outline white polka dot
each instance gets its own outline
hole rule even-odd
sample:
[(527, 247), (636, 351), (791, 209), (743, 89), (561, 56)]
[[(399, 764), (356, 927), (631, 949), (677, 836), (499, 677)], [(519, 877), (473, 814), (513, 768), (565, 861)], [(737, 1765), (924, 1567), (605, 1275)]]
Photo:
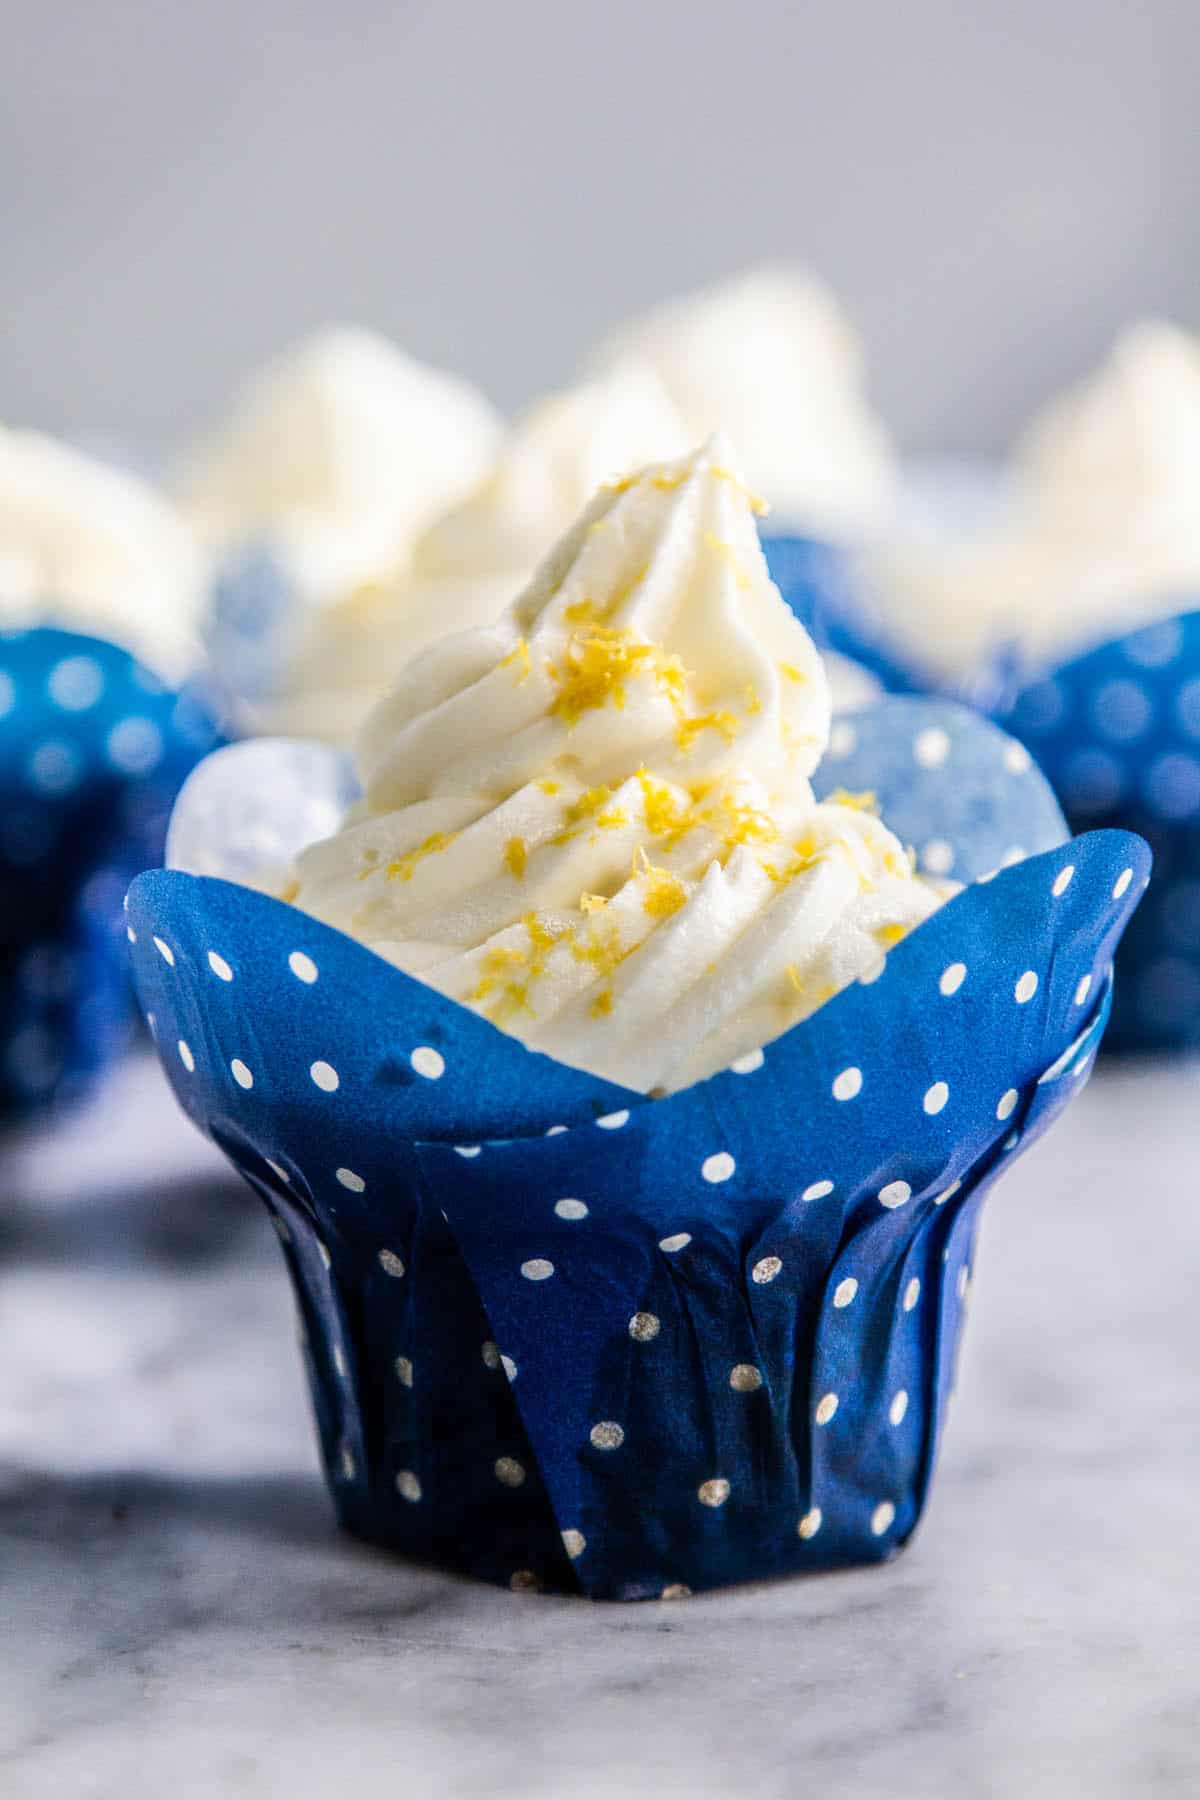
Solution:
[(391, 1249), (383, 1248), (377, 1254), (377, 1259), (380, 1266), (387, 1275), (395, 1279), (402, 1278), (405, 1272), (405, 1265), (401, 1257)]
[(905, 1289), (902, 1303), (904, 1312), (911, 1312), (917, 1304), (922, 1286), (918, 1278), (912, 1276)]
[[(319, 1255), (324, 1268), (328, 1271), (331, 1267), (331, 1256), (327, 1245), (321, 1240), (317, 1240), (317, 1246)], [(284, 1180), (288, 1179), (285, 1175)], [(271, 1165), (274, 1167), (278, 1165)]]
[(233, 981), (233, 972), (229, 964), (218, 953), (210, 951), (207, 958), (210, 968), (222, 981), (229, 982)]
[(778, 1276), (782, 1268), (782, 1261), (778, 1256), (769, 1255), (756, 1262), (751, 1271), (752, 1280), (757, 1284), (761, 1285), (770, 1283)]
[(692, 1597), (692, 1589), (685, 1583), (672, 1583), (664, 1586), (660, 1598), (664, 1601), (671, 1601), (680, 1600)]
[(697, 1490), (697, 1497), (703, 1505), (712, 1508), (718, 1508), (727, 1502), (730, 1492), (730, 1482), (723, 1478), (712, 1478), (701, 1483)]
[(940, 1207), (961, 1190), (962, 1182), (959, 1178), (934, 1198), (934, 1205)]
[(79, 655), (65, 658), (54, 667), (48, 679), (48, 691), (55, 704), (65, 711), (76, 712), (87, 710), (100, 699), (104, 688), (104, 674), (99, 664), (89, 656)]
[(500, 1366), (500, 1354), (497, 1346), (494, 1342), (489, 1340), (481, 1346), (481, 1354), (484, 1365), (491, 1370), (498, 1370)]
[(1026, 748), (1015, 740), (1010, 740), (1004, 748), (1003, 757), (1004, 766), (1010, 774), (1021, 775), (1030, 769), (1032, 760)]
[(598, 1127), (607, 1130), (619, 1129), (627, 1123), (630, 1115), (628, 1110), (621, 1110), (616, 1112), (598, 1117), (595, 1122)]
[(1025, 1004), (1035, 995), (1039, 984), (1037, 973), (1032, 970), (1026, 970), (1019, 978), (1015, 985), (1014, 994), (1015, 999), (1018, 1004)]
[(956, 1292), (960, 1303), (965, 1303), (967, 1297), (969, 1284), (969, 1269), (964, 1265), (959, 1269), (956, 1284)]
[(996, 1110), (997, 1119), (1003, 1121), (1008, 1119), (1015, 1110), (1019, 1099), (1018, 1090), (1011, 1088), (1004, 1093), (998, 1104)]
[(1079, 981), (1074, 994), (1074, 1004), (1081, 1007), (1087, 999), (1091, 989), (1092, 981), (1092, 976), (1088, 973)]
[(180, 1039), (177, 1046), (180, 1060), (187, 1072), (193, 1072), (195, 1068), (195, 1062), (193, 1054), (186, 1040)]
[(640, 1311), (632, 1316), (629, 1322), (628, 1330), (631, 1338), (639, 1342), (650, 1342), (659, 1335), (661, 1328), (661, 1320), (651, 1312)]
[(7, 715), (13, 708), (16, 702), (16, 692), (15, 685), (10, 675), (4, 671), (0, 671), (0, 717)]
[(413, 1363), (408, 1357), (401, 1355), (396, 1358), (394, 1367), (396, 1375), (401, 1385), (410, 1390), (413, 1386)]
[(118, 722), (108, 734), (107, 750), (110, 761), (124, 773), (140, 775), (148, 773), (158, 765), (165, 753), (161, 730), (151, 719), (141, 716), (132, 716)]
[(932, 1116), (941, 1112), (947, 1104), (949, 1096), (948, 1084), (943, 1081), (938, 1081), (930, 1086), (923, 1098), (923, 1109), (925, 1113)]
[(1186, 682), (1181, 688), (1176, 700), (1176, 713), (1182, 728), (1186, 734), (1192, 737), (1200, 737), (1200, 679), (1193, 679)]
[(339, 1377), (345, 1379), (347, 1371), (344, 1350), (340, 1344), (335, 1343), (333, 1347), (333, 1361), (335, 1370)]
[(1183, 628), (1178, 618), (1172, 618), (1143, 628), (1125, 639), (1122, 647), (1128, 659), (1143, 667), (1157, 668), (1169, 665), (1179, 653), (1183, 640)]
[(906, 1414), (908, 1405), (908, 1395), (906, 1390), (900, 1388), (894, 1396), (889, 1409), (889, 1418), (892, 1426), (899, 1426)]
[(916, 737), (913, 744), (914, 759), (922, 768), (933, 769), (940, 767), (946, 762), (951, 750), (951, 741), (946, 731), (939, 727), (931, 727), (921, 731)]
[(921, 866), (928, 872), (935, 875), (947, 875), (954, 866), (955, 856), (953, 847), (947, 840), (933, 839), (925, 844), (920, 854)]
[(555, 1273), (553, 1263), (546, 1258), (533, 1258), (522, 1263), (520, 1269), (522, 1276), (529, 1281), (538, 1282), (549, 1279)]
[(418, 1477), (413, 1471), (405, 1469), (397, 1472), (395, 1485), (399, 1494), (406, 1502), (413, 1503), (420, 1502), (422, 1495), (422, 1488)]
[(621, 1425), (614, 1421), (600, 1421), (592, 1427), (588, 1435), (593, 1448), (606, 1451), (618, 1449), (624, 1442), (625, 1433)]
[(1112, 894), (1113, 899), (1119, 899), (1123, 897), (1132, 882), (1133, 874), (1132, 868), (1126, 867), (1113, 885)]
[(137, 940), (137, 935), (134, 929), (131, 925), (126, 925), (126, 932), (127, 938), (130, 944), (136, 944)]
[(894, 1521), (895, 1515), (895, 1507), (891, 1501), (883, 1501), (874, 1510), (871, 1517), (871, 1530), (874, 1536), (881, 1536), (887, 1531)]
[(353, 1170), (345, 1167), (339, 1167), (336, 1171), (336, 1179), (344, 1188), (352, 1192), (361, 1193), (365, 1191), (366, 1185), (365, 1180)]
[(253, 1085), (253, 1076), (249, 1068), (241, 1058), (233, 1058), (230, 1064), (230, 1070), (237, 1084), (244, 1089), (249, 1090)]
[(733, 1061), (730, 1065), (731, 1072), (741, 1075), (745, 1075), (755, 1072), (763, 1066), (764, 1060), (763, 1050), (759, 1048), (751, 1051)]
[(340, 1084), (340, 1078), (337, 1071), (327, 1061), (317, 1060), (310, 1067), (310, 1076), (313, 1082), (323, 1091), (332, 1093), (337, 1090)]
[(709, 1183), (718, 1184), (727, 1180), (734, 1174), (736, 1165), (734, 1158), (728, 1152), (718, 1152), (707, 1157), (701, 1167), (702, 1177)]
[(814, 1416), (817, 1426), (823, 1426), (830, 1422), (837, 1411), (839, 1403), (838, 1396), (832, 1392), (828, 1392), (819, 1401), (816, 1407)]
[(561, 1219), (568, 1221), (578, 1221), (587, 1217), (589, 1210), (587, 1204), (577, 1199), (566, 1198), (556, 1201), (554, 1208), (555, 1214)]
[(584, 1552), (586, 1548), (586, 1538), (582, 1532), (573, 1528), (567, 1528), (560, 1533), (566, 1554), (572, 1560), (578, 1559)]
[(278, 1178), (286, 1184), (290, 1184), (290, 1177), (287, 1171), (278, 1163), (269, 1158), (265, 1158), (267, 1165)]
[(853, 726), (845, 721), (834, 721), (830, 734), (827, 755), (837, 759), (842, 759), (852, 754), (857, 746), (857, 734)]
[(494, 1471), (496, 1478), (502, 1485), (514, 1489), (520, 1487), (526, 1479), (526, 1469), (517, 1459), (507, 1456), (502, 1456), (494, 1463)]
[(456, 1145), (454, 1148), (456, 1154), (465, 1159), (469, 1160), (478, 1157), (481, 1153), (482, 1146), (476, 1145)]
[(835, 1289), (833, 1297), (833, 1304), (835, 1308), (841, 1309), (850, 1305), (857, 1295), (859, 1284), (855, 1278), (848, 1277), (840, 1281)]
[(65, 793), (77, 784), (80, 774), (79, 758), (71, 746), (60, 741), (48, 741), (35, 749), (29, 759), (30, 776), (37, 787), (47, 793)]
[(357, 1472), (357, 1464), (352, 1451), (348, 1445), (343, 1444), (340, 1449), (340, 1469), (342, 1478), (347, 1481), (355, 1480)]
[(445, 1068), (444, 1058), (437, 1050), (429, 1046), (418, 1046), (411, 1054), (410, 1061), (414, 1071), (426, 1079), (437, 1080), (443, 1075)]
[(514, 1571), (510, 1579), (509, 1585), (512, 1592), (536, 1592), (540, 1589), (541, 1583), (536, 1573), (527, 1569)]
[(813, 1538), (820, 1530), (823, 1516), (820, 1508), (814, 1507), (801, 1517), (797, 1526), (797, 1531), (800, 1538), (807, 1541)]
[(294, 976), (306, 984), (313, 984), (318, 978), (317, 964), (306, 953), (299, 951), (293, 951), (288, 958), (288, 966)]
[(546, 1129), (545, 1136), (552, 1136), (566, 1133), (568, 1129), (565, 1125), (560, 1124), (556, 1124)]
[(839, 1101), (847, 1101), (856, 1097), (862, 1089), (863, 1081), (861, 1070), (857, 1067), (851, 1066), (841, 1071), (836, 1077), (832, 1085), (833, 1097)]
[(878, 1198), (881, 1204), (887, 1209), (895, 1209), (907, 1203), (911, 1196), (912, 1190), (910, 1185), (902, 1180), (896, 1180), (886, 1185), (879, 1191)]
[(1056, 898), (1061, 897), (1072, 881), (1075, 871), (1075, 864), (1066, 864), (1057, 874), (1052, 885), (1052, 893)]
[(756, 1391), (762, 1386), (762, 1373), (756, 1366), (751, 1364), (736, 1364), (730, 1371), (729, 1386), (735, 1391), (741, 1393), (748, 1393)]
[(1091, 705), (1092, 715), (1100, 732), (1112, 741), (1123, 743), (1131, 742), (1144, 734), (1152, 719), (1152, 706), (1146, 691), (1138, 682), (1125, 678), (1118, 678), (1103, 683), (1093, 695)]
[(509, 1355), (500, 1355), (500, 1367), (507, 1380), (511, 1384), (516, 1380), (518, 1372), (516, 1362)]
[(949, 965), (943, 972), (939, 980), (939, 988), (942, 995), (948, 997), (954, 994), (961, 988), (967, 972), (966, 965), (961, 962), (956, 962)]
[(815, 1182), (811, 1184), (803, 1190), (801, 1197), (803, 1201), (810, 1202), (823, 1198), (833, 1192), (834, 1183), (828, 1179)]
[(658, 1248), (666, 1253), (672, 1254), (686, 1247), (691, 1241), (691, 1233), (681, 1232), (662, 1238), (659, 1242)]
[(152, 940), (163, 959), (170, 967), (175, 965), (175, 955), (170, 946), (160, 936), (154, 936)]

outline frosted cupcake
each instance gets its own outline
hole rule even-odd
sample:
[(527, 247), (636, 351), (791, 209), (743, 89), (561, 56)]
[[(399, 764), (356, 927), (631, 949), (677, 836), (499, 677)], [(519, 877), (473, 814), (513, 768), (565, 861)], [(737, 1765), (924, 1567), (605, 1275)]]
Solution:
[[(1060, 812), (1027, 756), (992, 726), (942, 702), (893, 701), (832, 726), (821, 658), (768, 579), (749, 498), (726, 446), (716, 443), (602, 490), (517, 600), (490, 625), (429, 647), (365, 724), (355, 756), (362, 792), (332, 834), (325, 821), (346, 767), (334, 753), (246, 743), (210, 759), (189, 783), (172, 828), (175, 870), (136, 882), (128, 909), (139, 988), (176, 1095), (252, 1182), (275, 1216), (299, 1296), (322, 1443), (340, 1517), (361, 1534), (526, 1589), (552, 1585), (607, 1597), (668, 1597), (746, 1577), (884, 1558), (909, 1536), (923, 1504), (948, 1395), (981, 1193), (1079, 1087), (1105, 1025), (1111, 950), (1147, 878), (1144, 847), (1121, 832), (1066, 843)], [(964, 889), (923, 878), (876, 808), (911, 834), (941, 824)], [(279, 829), (270, 857), (293, 872), (264, 870), (268, 794)], [(1028, 858), (993, 874), (1019, 828)]]
[(1129, 934), (1111, 1037), (1113, 1044), (1168, 1046), (1200, 1042), (1200, 648), (1200, 507), (1200, 347), (1191, 336), (1167, 324), (1144, 324), (1125, 333), (1101, 368), (1037, 419), (1020, 444), (1008, 495), (968, 531), (928, 509), (921, 527), (886, 539), (861, 562), (860, 586), (899, 654), (919, 681), (991, 689), (991, 708), (1039, 757), (1075, 826), (1122, 824), (1140, 831), (1154, 846), (1160, 879)]
[(134, 873), (161, 860), (167, 812), (187, 771), (216, 740), (216, 727), (202, 696), (185, 685), (200, 657), (201, 562), (185, 523), (147, 482), (34, 431), (0, 430), (0, 884), (5, 898), (0, 943), (0, 1118), (78, 1094), (127, 1041), (133, 1019), (126, 983), (121, 895)]
[(469, 383), (415, 361), (385, 339), (359, 327), (327, 328), (287, 352), (248, 381), (235, 397), (227, 423), (186, 456), (178, 484), (180, 502), (218, 571), (211, 647), (235, 694), (251, 702), (283, 681), (311, 616), (340, 604), (364, 583), (380, 580), (405, 565), (417, 537), (432, 519), (467, 492), (488, 466), (500, 434), (499, 416)]

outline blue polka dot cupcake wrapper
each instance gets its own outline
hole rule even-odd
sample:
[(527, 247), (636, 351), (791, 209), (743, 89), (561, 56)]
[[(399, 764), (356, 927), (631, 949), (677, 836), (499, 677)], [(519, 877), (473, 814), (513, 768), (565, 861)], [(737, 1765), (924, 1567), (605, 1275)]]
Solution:
[[(177, 1099), (250, 1181), (274, 1217), (296, 1290), (325, 1467), (344, 1524), (368, 1538), (520, 1589), (546, 1587), (610, 1598), (666, 1597), (738, 1580), (885, 1558), (911, 1534), (928, 1492), (974, 1270), (974, 1224), (986, 1188), (1048, 1125), (1087, 1076), (1108, 1016), (1111, 956), (1148, 879), (1149, 855), (1138, 838), (1108, 830), (1069, 841), (1042, 778), (995, 727), (943, 702), (893, 701), (861, 714), (846, 762), (888, 801), (904, 793), (923, 832), (941, 790), (940, 824), (967, 888), (890, 954), (880, 974), (717, 1077), (656, 1101), (538, 1055), (341, 934), (278, 902), (225, 880), (173, 871), (144, 874), (131, 889), (128, 912), (138, 990)], [(255, 745), (212, 758), (194, 786), (209, 804), (223, 758), (242, 792)], [(995, 870), (1019, 829), (1034, 837), (1027, 860)]]
[(130, 879), (160, 861), (169, 809), (189, 770), (218, 740), (210, 708), (198, 692), (170, 692), (124, 650), (91, 637), (45, 628), (0, 636), (0, 1119), (12, 1118), (83, 1092), (128, 1042), (136, 1016), (129, 985), (122, 903)]

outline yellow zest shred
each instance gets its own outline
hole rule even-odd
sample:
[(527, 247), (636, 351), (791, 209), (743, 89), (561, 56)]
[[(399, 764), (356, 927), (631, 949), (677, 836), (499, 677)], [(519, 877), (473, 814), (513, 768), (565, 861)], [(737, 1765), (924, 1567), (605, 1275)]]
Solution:
[(770, 509), (767, 502), (750, 489), (733, 471), (721, 465), (710, 465), (709, 472), (714, 479), (729, 482), (741, 493), (753, 513), (760, 516), (767, 514)]
[(592, 1016), (597, 1018), (609, 1015), (613, 1011), (614, 996), (611, 988), (604, 988), (591, 1003), (590, 1011)]
[(641, 898), (644, 911), (653, 918), (662, 919), (672, 916), (687, 902), (687, 889), (680, 877), (668, 870), (651, 864), (643, 848), (638, 853), (636, 871), (642, 882)]
[(627, 697), (627, 685), (631, 677), (649, 675), (677, 708), (681, 703), (688, 674), (678, 656), (636, 636), (630, 629), (593, 624), (570, 635), (562, 667), (548, 661), (546, 670), (559, 689), (550, 711), (573, 727), (585, 712), (611, 705), (623, 710)]
[(708, 730), (716, 730), (729, 742), (734, 742), (738, 728), (738, 719), (725, 708), (690, 718), (680, 719), (675, 731), (676, 744), (685, 752), (691, 749), (697, 736)]
[(603, 909), (608, 904), (607, 897), (595, 893), (585, 892), (580, 895), (579, 906), (581, 911), (586, 914), (593, 914)]
[(839, 788), (830, 793), (827, 799), (827, 803), (879, 816), (880, 809), (877, 794), (869, 790), (854, 792)]
[(791, 662), (781, 661), (778, 666), (785, 678), (797, 684), (804, 684), (807, 678), (803, 672)]
[(502, 660), (501, 667), (517, 666), (518, 671), (518, 682), (523, 683), (528, 677), (531, 671), (531, 658), (528, 642), (522, 636), (513, 648)]
[(434, 832), (414, 849), (386, 864), (386, 879), (391, 880), (398, 879), (406, 882), (412, 879), (416, 866), (427, 857), (445, 850), (456, 840), (457, 833)]
[(505, 846), (504, 859), (511, 874), (517, 879), (524, 879), (528, 860), (528, 853), (525, 841), (520, 835), (509, 838)]
[(878, 942), (889, 948), (903, 940), (908, 935), (908, 927), (899, 923), (893, 923), (880, 928), (875, 934)]
[(556, 796), (561, 790), (561, 782), (548, 778), (540, 779), (537, 785), (542, 793), (548, 796)]

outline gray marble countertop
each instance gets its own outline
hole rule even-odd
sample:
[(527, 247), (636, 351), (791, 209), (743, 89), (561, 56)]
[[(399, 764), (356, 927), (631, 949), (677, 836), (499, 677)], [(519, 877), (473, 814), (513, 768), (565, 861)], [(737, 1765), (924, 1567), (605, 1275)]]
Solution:
[(984, 1231), (961, 1381), (933, 1499), (914, 1544), (888, 1567), (627, 1607), (510, 1594), (388, 1559), (337, 1534), (319, 1475), (282, 1262), (264, 1216), (174, 1110), (153, 1066), (136, 1063), (71, 1127), (6, 1148), (0, 1226), (0, 1792), (6, 1800), (306, 1796), (394, 1797), (795, 1796), (1149, 1797), (1200, 1793), (1200, 1453), (1196, 1391), (1200, 1360), (1200, 1068), (1108, 1068), (994, 1197)]

